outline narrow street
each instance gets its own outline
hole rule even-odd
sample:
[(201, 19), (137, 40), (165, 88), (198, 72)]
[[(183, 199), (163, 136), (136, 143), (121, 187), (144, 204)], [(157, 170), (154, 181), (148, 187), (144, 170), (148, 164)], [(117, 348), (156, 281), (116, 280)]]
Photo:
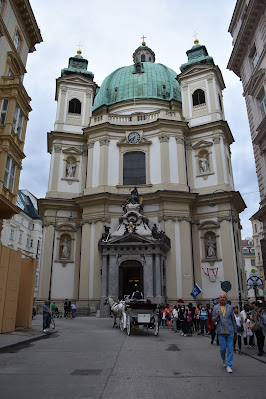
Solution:
[[(210, 344), (210, 338), (198, 336), (185, 337), (166, 329), (160, 329), (159, 336), (155, 337), (152, 330), (146, 331), (133, 331), (129, 337), (118, 329), (112, 329), (112, 319), (104, 319), (79, 317), (73, 320), (56, 319), (56, 328), (58, 332), (46, 338), (0, 354), (0, 373), (1, 399), (28, 398), (51, 399), (55, 398), (74, 399), (82, 398), (103, 399), (113, 399), (138, 398), (142, 399), (181, 398), (189, 399), (218, 398), (265, 398), (265, 386), (266, 364), (247, 356), (236, 354), (234, 358), (233, 375), (228, 375), (222, 365), (218, 346)], [(39, 314), (33, 324), (41, 326), (42, 320)]]

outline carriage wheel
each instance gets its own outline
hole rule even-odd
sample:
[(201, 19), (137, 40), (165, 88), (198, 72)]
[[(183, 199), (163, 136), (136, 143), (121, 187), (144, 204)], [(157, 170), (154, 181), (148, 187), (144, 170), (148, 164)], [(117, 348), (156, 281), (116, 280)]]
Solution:
[(158, 336), (159, 330), (159, 324), (158, 317), (156, 314), (155, 318), (154, 327), (155, 330), (154, 331), (155, 336)]
[(127, 335), (130, 336), (131, 330), (131, 323), (130, 316), (128, 313), (127, 318), (126, 326), (127, 330)]
[(120, 322), (119, 326), (121, 331), (124, 331), (124, 319), (122, 314), (120, 318)]

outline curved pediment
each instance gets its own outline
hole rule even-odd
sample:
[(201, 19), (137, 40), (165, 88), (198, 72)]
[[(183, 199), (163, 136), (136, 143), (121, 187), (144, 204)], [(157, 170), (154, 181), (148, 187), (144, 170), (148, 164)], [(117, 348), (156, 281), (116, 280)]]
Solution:
[(213, 221), (209, 220), (211, 221), (205, 221), (200, 224), (198, 228), (200, 230), (209, 230), (216, 229), (220, 227), (220, 224), (217, 222)]
[(71, 224), (64, 223), (62, 224), (61, 224), (56, 227), (56, 231), (71, 232), (76, 232), (77, 230), (77, 228)]

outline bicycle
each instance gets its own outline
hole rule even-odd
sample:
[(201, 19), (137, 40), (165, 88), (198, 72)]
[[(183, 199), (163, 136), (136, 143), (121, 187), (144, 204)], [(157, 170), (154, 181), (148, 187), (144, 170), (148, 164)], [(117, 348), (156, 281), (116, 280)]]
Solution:
[(49, 320), (49, 327), (48, 328), (56, 329), (55, 328), (55, 323), (54, 318), (51, 314)]

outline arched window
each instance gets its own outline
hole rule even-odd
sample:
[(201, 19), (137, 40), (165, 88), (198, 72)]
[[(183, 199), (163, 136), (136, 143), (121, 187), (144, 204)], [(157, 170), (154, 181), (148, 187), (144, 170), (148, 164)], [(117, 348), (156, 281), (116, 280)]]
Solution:
[(145, 54), (141, 54), (141, 62), (145, 62)]
[(68, 112), (71, 113), (77, 114), (81, 114), (81, 102), (77, 99), (75, 98), (69, 101), (69, 107)]
[(205, 98), (205, 94), (203, 90), (199, 89), (197, 89), (192, 95), (193, 102), (193, 106), (200, 105), (200, 104), (204, 104), (206, 103)]
[(136, 151), (131, 151), (133, 152), (128, 152), (124, 154), (123, 161), (123, 184), (126, 185), (133, 185), (146, 184), (146, 171), (145, 158), (145, 154), (144, 152)]

